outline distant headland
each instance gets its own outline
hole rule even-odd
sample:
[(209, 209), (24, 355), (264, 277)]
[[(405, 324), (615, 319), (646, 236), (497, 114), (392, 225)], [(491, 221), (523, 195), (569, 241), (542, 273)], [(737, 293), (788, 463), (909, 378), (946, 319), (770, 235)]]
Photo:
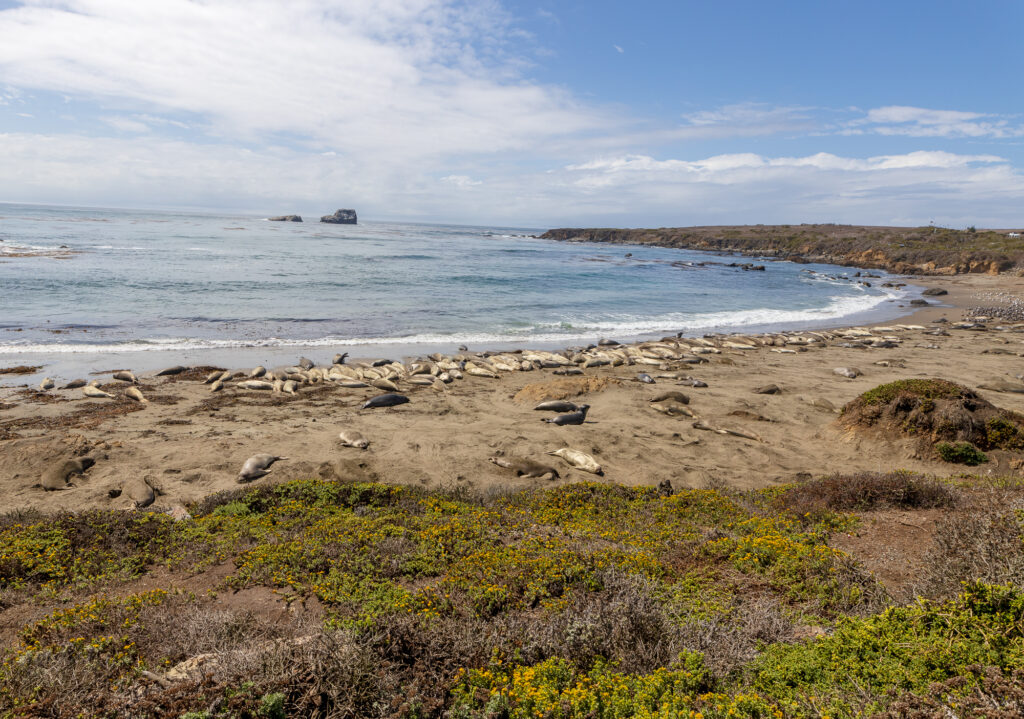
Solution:
[(817, 262), (847, 266), (881, 269), (898, 274), (949, 275), (980, 273), (996, 275), (1001, 273), (1024, 274), (1024, 230), (979, 230), (973, 227), (961, 230), (933, 226), (913, 227), (860, 226), (828, 224), (791, 225), (701, 226), (651, 229), (565, 228), (547, 230), (541, 237), (551, 240), (659, 246), (773, 257), (798, 262)]

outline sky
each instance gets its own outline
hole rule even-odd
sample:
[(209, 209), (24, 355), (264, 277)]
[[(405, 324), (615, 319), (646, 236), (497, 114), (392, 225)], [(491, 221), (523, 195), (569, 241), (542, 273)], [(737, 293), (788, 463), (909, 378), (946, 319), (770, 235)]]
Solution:
[(1024, 3), (1019, 0), (782, 0), (633, 0), (29, 0), (0, 2), (0, 201), (317, 216), (352, 207), (364, 218), (540, 228), (818, 222), (1013, 228), (1024, 226)]

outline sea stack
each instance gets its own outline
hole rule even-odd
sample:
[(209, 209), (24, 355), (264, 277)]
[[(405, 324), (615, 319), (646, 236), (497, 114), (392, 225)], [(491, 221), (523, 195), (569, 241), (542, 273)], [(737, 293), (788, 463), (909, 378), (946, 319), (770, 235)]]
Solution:
[(319, 220), (323, 223), (340, 224), (357, 224), (357, 215), (355, 210), (351, 209), (340, 209), (331, 215), (322, 216)]

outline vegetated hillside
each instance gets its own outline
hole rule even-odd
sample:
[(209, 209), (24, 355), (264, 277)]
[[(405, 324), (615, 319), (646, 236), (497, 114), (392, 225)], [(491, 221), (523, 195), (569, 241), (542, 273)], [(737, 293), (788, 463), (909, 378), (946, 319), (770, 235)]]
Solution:
[(0, 517), (0, 715), (43, 717), (509, 717), (703, 717), (1006, 717), (1024, 712), (1024, 598), (1024, 560), (1020, 508), (1024, 490), (1017, 480), (970, 477), (951, 482), (900, 472), (833, 476), (751, 493), (715, 487), (668, 492), (589, 482), (489, 496), (384, 485), (308, 480), (221, 493), (191, 507), (192, 517), (178, 522), (165, 514), (98, 511), (50, 516), (28, 513)]
[(809, 261), (886, 270), (894, 273), (946, 275), (970, 273), (997, 274), (1024, 269), (1024, 238), (1012, 237), (1004, 230), (959, 230), (937, 227), (900, 228), (825, 224), (809, 225), (714, 226), (648, 229), (568, 228), (549, 230), (541, 236), (546, 239), (648, 245), (770, 256), (795, 261)]

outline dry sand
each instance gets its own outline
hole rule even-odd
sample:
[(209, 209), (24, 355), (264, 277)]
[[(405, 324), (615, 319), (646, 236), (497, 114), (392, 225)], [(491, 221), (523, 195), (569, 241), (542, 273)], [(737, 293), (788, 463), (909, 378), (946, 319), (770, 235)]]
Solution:
[[(585, 382), (553, 376), (552, 369), (504, 373), (497, 379), (466, 376), (439, 392), (429, 387), (401, 386), (412, 401), (395, 408), (360, 410), (361, 403), (381, 390), (341, 388), (330, 383), (307, 386), (294, 396), (227, 387), (215, 395), (202, 383), (203, 369), (176, 377), (143, 377), (141, 388), (151, 403), (84, 398), (79, 390), (0, 389), (0, 511), (26, 507), (60, 510), (129, 506), (128, 494), (109, 495), (143, 478), (162, 493), (157, 505), (187, 504), (213, 492), (236, 488), (238, 471), (249, 455), (267, 453), (286, 456), (260, 484), (313, 476), (437, 486), (463, 486), (477, 490), (521, 488), (596, 479), (630, 485), (654, 485), (668, 478), (677, 488), (719, 482), (744, 489), (839, 471), (907, 469), (936, 474), (954, 474), (964, 468), (920, 457), (910, 439), (850, 434), (837, 423), (838, 413), (811, 403), (823, 399), (837, 408), (878, 384), (905, 378), (946, 378), (974, 388), (992, 378), (1014, 379), (1024, 368), (1024, 327), (993, 320), (986, 331), (949, 329), (949, 336), (932, 336), (919, 329), (873, 329), (873, 335), (898, 338), (898, 347), (865, 349), (838, 346), (847, 341), (834, 331), (826, 346), (790, 354), (724, 348), (701, 365), (674, 364), (671, 368), (706, 381), (708, 388), (681, 387), (665, 378), (652, 385), (636, 382), (638, 372), (660, 373), (656, 366), (622, 366), (585, 369)], [(914, 277), (914, 282), (948, 288), (947, 307), (930, 307), (899, 321), (898, 325), (925, 325), (942, 316), (957, 322), (965, 306), (1002, 304), (1021, 289), (1021, 279), (1003, 276)], [(675, 418), (653, 411), (648, 399), (666, 390), (679, 390), (690, 396), (690, 408), (709, 424), (757, 434), (763, 441), (697, 430), (691, 417)], [(592, 406), (584, 425), (558, 427), (540, 421), (547, 414), (533, 410), (534, 398), (564, 395)], [(34, 486), (53, 464), (86, 453), (97, 463), (68, 490), (48, 492)], [(559, 480), (523, 479), (487, 460), (492, 455), (527, 457), (558, 468)], [(592, 454), (604, 468), (603, 478), (577, 470), (545, 452), (568, 446)], [(1024, 394), (980, 391), (998, 407), (1024, 412)], [(372, 442), (367, 450), (339, 446), (338, 431), (356, 428)], [(1011, 458), (997, 452), (981, 472), (1009, 473)], [(833, 373), (836, 367), (858, 367), (864, 375), (852, 380)], [(780, 394), (754, 394), (755, 387), (778, 384)], [(126, 388), (107, 376), (100, 379), (119, 394)]]

